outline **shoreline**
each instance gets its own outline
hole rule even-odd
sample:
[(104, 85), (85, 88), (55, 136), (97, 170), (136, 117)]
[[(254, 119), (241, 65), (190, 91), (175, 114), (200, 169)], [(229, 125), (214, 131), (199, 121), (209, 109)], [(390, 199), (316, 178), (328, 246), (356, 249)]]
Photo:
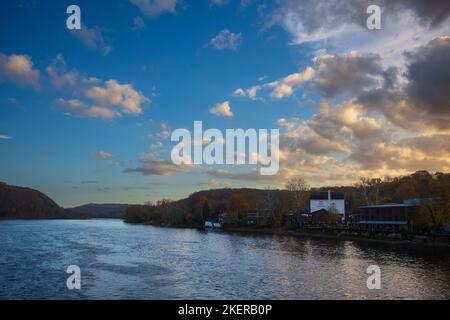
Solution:
[(269, 235), (290, 236), (299, 238), (314, 239), (320, 239), (337, 240), (348, 241), (367, 242), (383, 244), (405, 245), (412, 246), (439, 247), (450, 248), (450, 243), (440, 242), (416, 242), (411, 240), (401, 239), (377, 238), (373, 238), (360, 236), (344, 235), (338, 235), (336, 234), (291, 230), (280, 228), (276, 229), (264, 228), (253, 228), (251, 229), (243, 227), (228, 227), (220, 230), (227, 233), (250, 234), (265, 235)]

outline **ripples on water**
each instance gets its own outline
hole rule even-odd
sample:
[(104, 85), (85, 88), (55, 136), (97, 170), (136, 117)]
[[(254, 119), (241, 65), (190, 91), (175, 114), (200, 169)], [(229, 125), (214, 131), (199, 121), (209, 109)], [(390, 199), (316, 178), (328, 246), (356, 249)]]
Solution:
[[(450, 299), (450, 252), (448, 248), (414, 247), (332, 240), (304, 239), (290, 237), (237, 235), (217, 232), (201, 232), (189, 229), (172, 229), (126, 224), (119, 220), (90, 220), (86, 221), (0, 221), (0, 299), (351, 299)], [(367, 290), (365, 269), (372, 264), (380, 265), (382, 273), (382, 290)], [(81, 267), (82, 287), (80, 291), (69, 291), (66, 287), (66, 267), (74, 264)]]

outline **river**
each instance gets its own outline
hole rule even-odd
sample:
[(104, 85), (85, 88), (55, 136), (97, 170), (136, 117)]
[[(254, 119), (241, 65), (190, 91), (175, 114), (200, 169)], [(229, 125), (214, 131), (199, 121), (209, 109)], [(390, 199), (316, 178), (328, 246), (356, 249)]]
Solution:
[[(422, 247), (334, 240), (308, 239), (280, 236), (231, 234), (220, 232), (205, 232), (189, 229), (176, 229), (127, 224), (119, 220), (93, 220), (7, 221), (0, 221), (0, 299), (450, 299), (450, 252), (448, 248)], [(78, 265), (81, 271), (81, 290), (69, 290), (65, 283), (69, 276), (66, 272), (68, 265)], [(366, 271), (370, 265), (378, 265), (381, 271), (381, 289), (368, 290), (366, 283), (369, 276)]]

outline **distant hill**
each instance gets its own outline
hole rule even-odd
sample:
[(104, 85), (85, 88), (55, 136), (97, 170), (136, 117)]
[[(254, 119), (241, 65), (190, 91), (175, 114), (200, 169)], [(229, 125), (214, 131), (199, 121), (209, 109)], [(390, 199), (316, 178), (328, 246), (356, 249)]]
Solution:
[(77, 207), (71, 208), (67, 208), (70, 212), (83, 215), (89, 218), (123, 218), (125, 212), (129, 205), (127, 204), (94, 204), (90, 204), (82, 205)]
[(24, 187), (12, 186), (2, 182), (0, 182), (0, 219), (64, 219), (73, 218), (70, 212), (67, 211), (61, 207), (50, 198), (44, 194), (34, 189)]

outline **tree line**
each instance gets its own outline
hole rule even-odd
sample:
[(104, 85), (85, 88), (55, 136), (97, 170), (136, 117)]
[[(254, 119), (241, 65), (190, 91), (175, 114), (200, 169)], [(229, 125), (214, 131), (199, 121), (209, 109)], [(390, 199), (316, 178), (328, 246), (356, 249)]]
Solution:
[[(450, 224), (450, 174), (437, 172), (433, 174), (426, 171), (419, 171), (410, 175), (398, 177), (370, 178), (361, 178), (353, 186), (340, 186), (313, 188), (301, 177), (294, 177), (286, 181), (284, 189), (251, 189), (247, 188), (235, 189), (217, 189), (192, 193), (188, 198), (177, 201), (161, 200), (154, 204), (136, 205), (129, 206), (124, 217), (127, 222), (179, 227), (202, 227), (205, 220), (217, 220), (220, 213), (227, 213), (225, 222), (229, 224), (245, 223), (249, 209), (269, 209), (273, 215), (272, 220), (274, 228), (285, 225), (289, 212), (309, 211), (309, 197), (311, 192), (331, 190), (345, 192), (346, 212), (353, 213), (361, 206), (388, 203), (401, 203), (404, 199), (423, 198), (421, 213), (416, 222), (426, 228), (435, 229)], [(330, 221), (334, 221), (333, 216), (337, 218), (335, 213), (331, 212)]]

